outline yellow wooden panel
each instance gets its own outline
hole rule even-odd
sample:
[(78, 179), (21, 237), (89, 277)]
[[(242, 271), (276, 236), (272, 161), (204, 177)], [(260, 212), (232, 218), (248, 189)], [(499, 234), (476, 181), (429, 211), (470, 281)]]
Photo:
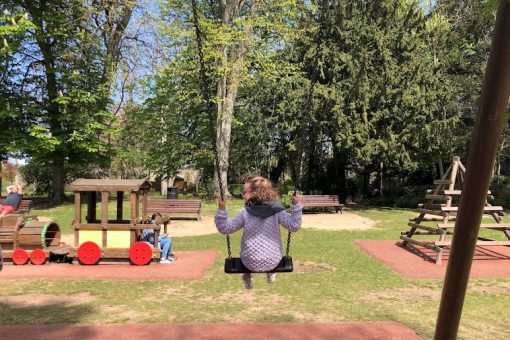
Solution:
[(79, 245), (80, 245), (87, 241), (91, 241), (95, 243), (100, 247), (102, 247), (102, 230), (79, 230)]
[(107, 233), (107, 247), (110, 248), (130, 248), (131, 238), (131, 232), (133, 231), (125, 230), (108, 230)]

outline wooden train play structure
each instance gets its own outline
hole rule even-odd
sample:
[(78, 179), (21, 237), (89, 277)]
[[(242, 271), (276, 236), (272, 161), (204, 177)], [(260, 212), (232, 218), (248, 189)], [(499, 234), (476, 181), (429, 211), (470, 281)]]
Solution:
[[(142, 229), (152, 229), (157, 242), (162, 223), (166, 231), (169, 218), (161, 218), (157, 224), (147, 223), (148, 203), (148, 193), (151, 187), (150, 183), (145, 180), (85, 179), (78, 179), (71, 184), (71, 188), (74, 193), (74, 217), (72, 224), (74, 231), (74, 245), (66, 245), (61, 242), (61, 232), (58, 224), (52, 221), (39, 221), (38, 216), (29, 216), (31, 201), (25, 199), (17, 210), (0, 220), (0, 244), (3, 250), (3, 258), (19, 266), (30, 262), (36, 265), (41, 265), (52, 258), (56, 258), (63, 262), (76, 262), (86, 265), (105, 263), (129, 262), (136, 265), (145, 265), (160, 257), (159, 245), (152, 246), (145, 242), (139, 241)], [(129, 206), (124, 207), (124, 195), (127, 191), (129, 195)], [(111, 197), (116, 202), (115, 209), (109, 209)]]

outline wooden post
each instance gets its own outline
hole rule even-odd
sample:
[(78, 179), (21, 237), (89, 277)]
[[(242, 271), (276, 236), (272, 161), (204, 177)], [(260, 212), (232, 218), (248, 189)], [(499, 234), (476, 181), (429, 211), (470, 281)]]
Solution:
[(107, 237), (108, 215), (108, 204), (109, 192), (107, 191), (102, 191), (101, 194), (102, 207), (101, 214), (102, 237), (102, 247), (103, 249), (107, 247)]
[(79, 244), (79, 227), (81, 224), (81, 192), (76, 191), (75, 194), (75, 209), (74, 226), (73, 224), (74, 230), (74, 247), (77, 248)]
[[(137, 193), (132, 191), (130, 197), (130, 223), (133, 227), (134, 226), (138, 217), (137, 209), (138, 207), (137, 203), (138, 197)], [(131, 244), (133, 244), (136, 240), (137, 235), (137, 231), (133, 230), (131, 233), (130, 240)]]
[[(135, 216), (137, 218), (141, 217), (140, 216), (140, 198), (138, 190), (137, 192), (135, 192), (136, 197)], [(141, 216), (144, 217), (146, 216)]]
[(117, 222), (121, 222), (123, 218), (123, 196), (124, 192), (122, 191), (118, 191), (117, 194)]
[(79, 191), (75, 192), (75, 211), (74, 222), (78, 224), (81, 224), (81, 192), (77, 192)]
[(506, 121), (506, 115), (510, 94), (510, 27), (510, 0), (502, 0), (499, 4), (491, 50), (485, 75), (481, 100), (470, 148), (465, 179), (465, 185), (463, 189), (448, 264), (435, 331), (435, 340), (441, 340), (456, 339), (459, 325), (473, 257), (493, 166), (503, 125)]
[(142, 217), (143, 217), (147, 216), (148, 198), (148, 189), (143, 189), (142, 206)]
[(135, 224), (137, 217), (138, 219), (138, 214), (136, 213), (137, 205), (137, 197), (138, 199), (136, 192), (131, 192), (130, 203), (130, 222), (133, 226)]

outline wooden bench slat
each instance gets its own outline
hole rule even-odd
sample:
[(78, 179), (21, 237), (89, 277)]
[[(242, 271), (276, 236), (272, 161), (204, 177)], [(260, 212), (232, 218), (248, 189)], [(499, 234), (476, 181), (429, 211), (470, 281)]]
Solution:
[(339, 209), (342, 214), (342, 209), (344, 205), (340, 203), (338, 195), (300, 195), (299, 198), (303, 207), (332, 207), (337, 208), (337, 213)]
[[(22, 213), (27, 213), (30, 211), (32, 204), (32, 200), (22, 200), (17, 210), (14, 210), (13, 213), (17, 213), (15, 212)], [(4, 199), (0, 199), (0, 206), (4, 201)]]
[(200, 219), (201, 204), (201, 200), (190, 200), (168, 199), (149, 199), (147, 209), (148, 213), (159, 213), (163, 214), (170, 213), (193, 213), (197, 214), (197, 218)]

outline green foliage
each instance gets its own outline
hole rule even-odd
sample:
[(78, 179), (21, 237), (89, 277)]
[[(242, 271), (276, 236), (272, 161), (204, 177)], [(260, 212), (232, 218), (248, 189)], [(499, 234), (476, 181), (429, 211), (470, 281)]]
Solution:
[[(110, 149), (108, 138), (112, 132), (111, 127), (114, 117), (109, 111), (110, 89), (113, 80), (109, 73), (116, 71), (112, 65), (112, 56), (119, 59), (120, 48), (113, 43), (121, 38), (124, 31), (117, 29), (115, 20), (108, 28), (99, 25), (101, 12), (110, 13), (110, 19), (120, 17), (124, 9), (116, 2), (101, 2), (99, 14), (92, 3), (75, 0), (41, 1), (22, 1), (10, 0), (0, 6), (4, 15), (0, 20), (1, 33), (7, 41), (15, 41), (6, 53), (0, 53), (3, 74), (6, 80), (5, 86), (0, 86), (0, 111), (1, 115), (9, 117), (11, 121), (4, 130), (14, 129), (17, 133), (0, 140), (4, 145), (14, 138), (17, 143), (9, 145), (11, 152), (18, 152), (38, 163), (45, 164), (53, 169), (51, 190), (57, 202), (63, 194), (65, 165), (75, 169), (79, 163), (84, 168), (87, 163), (98, 164), (103, 163)], [(6, 24), (6, 17), (12, 17), (12, 26)], [(131, 1), (124, 6), (133, 6)], [(129, 19), (122, 24), (127, 25)]]
[[(263, 174), (277, 183), (299, 182), (300, 189), (309, 192), (352, 194), (363, 189), (365, 196), (373, 189), (359, 178), (373, 178), (373, 172), (382, 172), (383, 184), (393, 186), (382, 191), (391, 199), (403, 195), (402, 203), (388, 200), (388, 204), (407, 204), (408, 174), (416, 170), (428, 171), (439, 160), (448, 161), (453, 154), (465, 155), (473, 125), (498, 1), (434, 1), (424, 12), (418, 1), (405, 0), (309, 2), (292, 0), (246, 1), (224, 21), (220, 20), (221, 6), (219, 2), (196, 1), (203, 42), (203, 55), (209, 82), (204, 89), (200, 87), (200, 66), (191, 0), (165, 0), (158, 2), (158, 12), (142, 3), (140, 8), (156, 15), (153, 25), (162, 58), (140, 83), (144, 92), (139, 98), (135, 94), (114, 113), (111, 105), (111, 89), (116, 60), (113, 53), (133, 44), (114, 45), (125, 31), (114, 31), (115, 23), (135, 1), (82, 2), (77, 0), (31, 1), (7, 0), (0, 6), (0, 159), (14, 154), (28, 158), (30, 167), (43, 166), (28, 177), (41, 178), (48, 168), (71, 174), (139, 178), (154, 174), (160, 177), (171, 176), (183, 168), (199, 168), (205, 188), (212, 192), (213, 164), (210, 118), (205, 110), (204, 99), (207, 93), (221, 114), (228, 99), (219, 93), (218, 83), (223, 80), (233, 95), (227, 98), (233, 102), (232, 132), (228, 156), (229, 181), (240, 183), (248, 174)], [(510, 159), (506, 154), (508, 133), (501, 140), (498, 168), (507, 169)], [(122, 70), (133, 84), (130, 68), (123, 64)], [(47, 179), (39, 188), (50, 190)]]
[[(24, 182), (26, 186), (23, 191), (31, 195), (49, 195), (52, 191), (52, 178), (53, 174), (52, 163), (47, 160), (38, 160), (32, 159), (25, 165), (19, 168)], [(65, 163), (64, 166), (64, 182), (69, 183), (82, 175), (86, 170), (86, 164), (81, 165)]]
[[(391, 1), (339, 3), (333, 8), (320, 5), (318, 11), (319, 18), (315, 35), (310, 38), (320, 42), (319, 48), (304, 55), (311, 75), (316, 74), (318, 84), (314, 93), (315, 117), (320, 130), (332, 139), (338, 148), (347, 150), (351, 157), (350, 163), (366, 168), (382, 162), (389, 168), (412, 169), (417, 166), (419, 159), (439, 153), (445, 131), (452, 127), (457, 117), (443, 112), (441, 105), (443, 86), (440, 69), (433, 63), (433, 56), (427, 43), (426, 16), (417, 9), (417, 4), (412, 1)], [(315, 47), (309, 41), (305, 46)]]
[(446, 24), (440, 33), (440, 42), (435, 46), (437, 53), (436, 57), (444, 74), (444, 80), (448, 85), (447, 89), (450, 99), (445, 105), (447, 110), (458, 113), (460, 119), (455, 128), (450, 134), (454, 143), (449, 145), (454, 153), (462, 155), (467, 154), (467, 148), (472, 130), (474, 126), (486, 63), (488, 57), (495, 20), (495, 13), (496, 5), (494, 1), (438, 1), (432, 14)]
[(494, 197), (494, 201), (489, 203), (496, 205), (500, 205), (506, 208), (510, 207), (510, 176), (494, 176), (489, 187), (491, 192)]

